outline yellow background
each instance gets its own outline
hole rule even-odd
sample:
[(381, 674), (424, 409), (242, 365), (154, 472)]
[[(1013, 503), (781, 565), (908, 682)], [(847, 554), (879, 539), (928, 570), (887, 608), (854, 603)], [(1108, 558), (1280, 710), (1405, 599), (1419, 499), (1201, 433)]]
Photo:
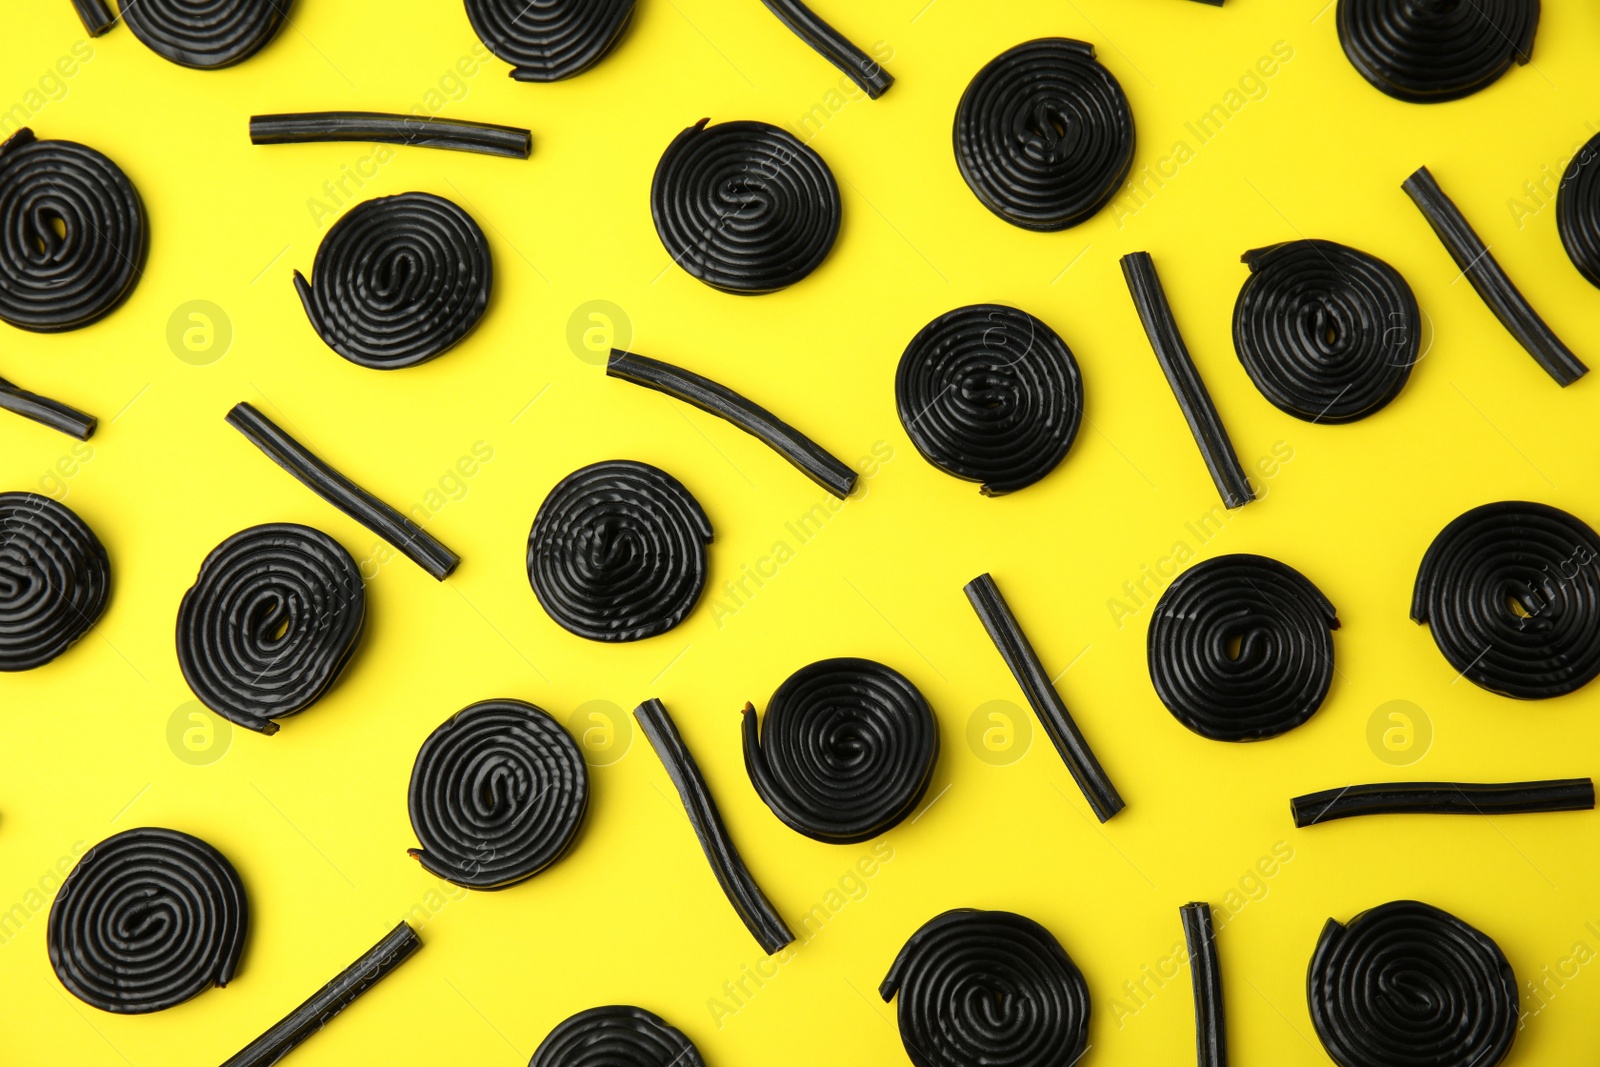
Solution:
[[(1410, 896), (1456, 912), (1497, 939), (1523, 982), (1546, 983), (1507, 1064), (1576, 1063), (1599, 1046), (1600, 966), (1571, 960), (1600, 949), (1600, 861), (1591, 814), (1473, 820), (1366, 819), (1295, 832), (1286, 801), (1295, 793), (1359, 781), (1413, 778), (1507, 780), (1592, 773), (1600, 691), (1520, 704), (1460, 682), (1407, 610), (1417, 562), (1436, 531), (1467, 507), (1502, 498), (1539, 499), (1600, 522), (1595, 381), (1560, 390), (1491, 318), (1398, 185), (1426, 162), (1555, 330), (1592, 363), (1600, 362), (1599, 297), (1563, 255), (1551, 207), (1512, 213), (1524, 182), (1557, 171), (1600, 118), (1600, 11), (1574, 0), (1546, 4), (1533, 61), (1474, 98), (1426, 108), (1383, 97), (1345, 62), (1324, 0), (1231, 0), (1223, 10), (1179, 0), (829, 0), (816, 6), (859, 44), (886, 43), (896, 86), (879, 102), (838, 94), (841, 77), (753, 0), (643, 0), (623, 45), (594, 71), (560, 85), (515, 84), (499, 60), (450, 76), (478, 43), (458, 3), (300, 0), (282, 36), (242, 67), (206, 74), (167, 64), (118, 27), (71, 76), (28, 95), (84, 35), (67, 1), (6, 4), (0, 106), (23, 103), (39, 136), (84, 140), (118, 161), (145, 197), (152, 236), (147, 272), (128, 304), (91, 329), (46, 338), (3, 327), (0, 373), (102, 417), (86, 462), (67, 438), (7, 415), (0, 422), (0, 485), (54, 492), (100, 533), (114, 562), (114, 597), (99, 629), (50, 667), (6, 678), (0, 765), (0, 909), (22, 903), (59, 859), (118, 830), (155, 823), (202, 835), (233, 859), (250, 893), (252, 934), (236, 981), (156, 1017), (112, 1018), (67, 997), (46, 962), (44, 909), (0, 943), (4, 1063), (213, 1065), (243, 1046), (407, 915), (421, 921), (422, 953), (293, 1056), (292, 1063), (523, 1064), (555, 1023), (589, 1005), (631, 1001), (666, 1015), (718, 1065), (907, 1062), (876, 983), (913, 929), (950, 906), (1015, 909), (1045, 923), (1085, 971), (1093, 996), (1092, 1064), (1182, 1063), (1194, 1054), (1187, 969), (1158, 989), (1143, 969), (1172, 974), (1180, 903), (1199, 898), (1218, 906), (1232, 1057), (1240, 1066), (1325, 1063), (1304, 1006), (1304, 969), (1323, 921)], [(714, 884), (661, 767), (637, 732), (620, 760), (594, 769), (587, 832), (559, 866), (503, 894), (445, 894), (411, 859), (405, 795), (415, 749), (439, 722), (471, 701), (500, 696), (532, 700), (565, 721), (585, 703), (664, 699), (697, 755), (755, 876), (794, 928), (814, 904), (837, 913), (731, 1015), (709, 1004), (763, 957)], [(1294, 455), (1200, 552), (1264, 552), (1305, 572), (1339, 608), (1336, 681), (1321, 712), (1287, 737), (1251, 746), (1210, 743), (1181, 728), (1155, 699), (1144, 664), (1148, 609), (1116, 625), (1106, 602), (1165, 555), (1218, 499), (1137, 322), (1116, 259), (1149, 249), (1242, 460), (1250, 466), (1282, 442)], [(347, 364), (318, 341), (292, 292), (291, 269), (309, 270), (322, 232), (307, 202), (374, 151), (366, 144), (252, 148), (245, 125), (252, 112), (415, 106), (534, 130), (530, 162), (406, 148), (376, 170), (359, 198), (424, 189), (466, 206), (490, 237), (497, 275), (489, 314), (466, 344), (429, 365), (386, 375)], [(371, 572), (365, 645), (337, 690), (270, 739), (236, 731), (223, 758), (191, 766), (168, 746), (169, 719), (191, 699), (172, 651), (175, 610), (206, 552), (237, 529), (277, 520), (327, 529)], [(886, 837), (894, 858), (857, 883), (846, 878), (871, 847), (820, 845), (785, 829), (758, 800), (741, 767), (738, 711), (811, 659), (873, 656), (914, 679), (940, 715), (944, 746), (927, 811)], [(1195, 155), (1142, 207), (1130, 200), (1063, 234), (1033, 234), (1001, 223), (966, 190), (950, 154), (951, 117), (966, 81), (1001, 50), (1041, 34), (1090, 40), (1130, 95), (1140, 134), (1136, 173), (1187, 140)], [(1310, 426), (1278, 412), (1255, 391), (1232, 352), (1230, 322), (1246, 249), (1303, 236), (1337, 239), (1383, 257), (1405, 274), (1433, 326), (1427, 353), (1395, 404), (1352, 426)], [(971, 301), (1013, 302), (1054, 326), (1078, 355), (1088, 416), (1068, 460), (1040, 485), (995, 501), (921, 461), (894, 415), (893, 372), (906, 341), (935, 314)], [(650, 174), (674, 133), (705, 116), (796, 125), (817, 104), (828, 119), (810, 140), (840, 179), (845, 222), (833, 254), (813, 276), (779, 295), (744, 298), (717, 293), (670, 265), (649, 221)], [(633, 646), (588, 644), (551, 623), (528, 590), (522, 554), (533, 511), (556, 480), (583, 464), (620, 456), (662, 465), (701, 499), (716, 529), (709, 596), (683, 627)], [(775, 408), (848, 462), (885, 447), (894, 457), (804, 546), (784, 528), (827, 496), (760, 444), (708, 416), (605, 376), (566, 341), (573, 310), (600, 298), (626, 309), (636, 350), (695, 368)], [(961, 592), (983, 570), (994, 573), (1129, 807), (1100, 828), (1041, 732), (1010, 766), (981, 761), (966, 738), (976, 708), (1021, 697)], [(399, 557), (377, 567), (374, 537), (291, 481), (222, 421), (237, 401), (254, 402), (359, 481), (401, 507), (447, 500), (426, 525), (466, 561), (442, 586)], [(173, 310), (200, 298), (223, 307), (235, 333), (227, 355), (206, 367), (179, 360), (166, 339)], [(1412, 701), (1432, 725), (1431, 750), (1406, 769), (1382, 761), (1368, 744), (1368, 719), (1389, 700)], [(1186, 131), (1280, 42), (1294, 53), (1206, 145)], [(731, 614), (711, 598), (784, 540), (795, 556)], [(447, 475), (481, 441), (494, 458), (458, 484)]]

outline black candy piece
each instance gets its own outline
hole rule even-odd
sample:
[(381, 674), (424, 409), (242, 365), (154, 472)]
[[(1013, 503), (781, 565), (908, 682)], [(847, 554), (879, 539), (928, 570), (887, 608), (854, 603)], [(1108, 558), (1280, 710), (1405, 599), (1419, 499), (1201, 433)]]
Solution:
[(227, 68), (253, 56), (275, 37), (286, 20), (290, 0), (122, 0), (121, 16), (135, 36), (155, 53), (172, 62), (190, 68), (208, 70)]
[(1297, 829), (1349, 817), (1392, 814), (1494, 815), (1594, 810), (1596, 800), (1594, 784), (1590, 777), (1543, 781), (1506, 783), (1403, 782), (1345, 786), (1292, 798), (1291, 809)]
[(475, 33), (495, 56), (512, 65), (511, 78), (527, 82), (553, 82), (582, 74), (605, 58), (618, 44), (630, 22), (636, 0), (465, 0), (465, 9)]
[(555, 1027), (539, 1046), (530, 1061), (529, 1067), (705, 1067), (699, 1051), (685, 1035), (652, 1012), (634, 1006), (611, 1005), (592, 1008), (573, 1015)]
[(26, 492), (0, 493), (0, 672), (32, 670), (57, 658), (95, 626), (109, 601), (111, 578), (108, 554), (92, 530), (70, 509), (46, 497)]
[(525, 128), (431, 116), (358, 111), (315, 112), (253, 115), (248, 128), (253, 145), (356, 141), (445, 149), (527, 160), (532, 152), (532, 132)]
[(1557, 224), (1562, 243), (1571, 261), (1591, 284), (1600, 286), (1600, 157), (1600, 133), (1586, 143), (1574, 156), (1563, 176), (1557, 194)]
[(1540, 14), (1540, 0), (1339, 0), (1336, 18), (1339, 40), (1350, 62), (1363, 77), (1381, 91), (1400, 100), (1418, 103), (1435, 103), (1464, 98), (1494, 83), (1514, 64), (1528, 64)]
[(893, 84), (894, 79), (882, 66), (843, 36), (800, 0), (763, 0), (764, 4), (793, 32), (845, 74), (872, 99), (880, 98)]
[(1191, 902), (1181, 907), (1180, 912), (1191, 973), (1196, 1027), (1197, 1067), (1228, 1067), (1224, 994), (1211, 906), (1204, 902)]
[(109, 31), (115, 24), (116, 16), (108, 7), (105, 0), (73, 0), (74, 8), (90, 37), (98, 37)]
[(30, 392), (0, 377), (0, 409), (7, 410), (68, 435), (85, 441), (92, 437), (97, 427), (96, 418), (58, 401)]

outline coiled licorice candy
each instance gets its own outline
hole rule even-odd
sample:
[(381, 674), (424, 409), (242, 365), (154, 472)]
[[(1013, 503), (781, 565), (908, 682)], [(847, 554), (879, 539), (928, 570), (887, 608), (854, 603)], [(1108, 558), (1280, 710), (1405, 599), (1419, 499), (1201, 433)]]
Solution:
[(512, 66), (511, 78), (527, 82), (554, 82), (584, 73), (605, 58), (619, 43), (633, 15), (636, 0), (465, 0), (466, 12), (475, 33), (491, 52)]
[(704, 1062), (697, 1048), (683, 1033), (655, 1014), (642, 1008), (625, 1005), (611, 1005), (592, 1008), (575, 1014), (556, 1026), (541, 1043), (530, 1061), (529, 1067), (704, 1067)]
[(1410, 617), (1428, 626), (1442, 654), (1459, 675), (1494, 693), (1524, 699), (1541, 699), (1573, 693), (1600, 674), (1600, 535), (1574, 515), (1541, 503), (1504, 500), (1471, 509), (1448, 524), (1431, 543), (1418, 570)]
[(1313, 1025), (1326, 1052), (1341, 1067), (1419, 1067), (1424, 1064), (1454, 1067), (1494, 1067), (1506, 1057), (1519, 1026), (1517, 977), (1495, 941), (1453, 915), (1419, 901), (1403, 900), (1386, 903), (1359, 914), (1346, 925), (1330, 919), (1322, 930), (1307, 972), (1308, 1001)]
[(64, 881), (50, 909), (47, 937), (50, 962), (63, 986), (81, 1000), (106, 1012), (145, 1015), (185, 1002), (214, 986), (225, 986), (235, 973), (244, 946), (248, 914), (245, 891), (236, 871), (222, 854), (202, 840), (174, 830), (148, 827), (119, 832), (89, 849)]
[(1563, 175), (1557, 194), (1557, 225), (1563, 246), (1572, 262), (1591, 284), (1600, 286), (1600, 134), (1596, 134), (1576, 153)]
[(147, 48), (171, 62), (194, 69), (213, 70), (233, 66), (253, 56), (274, 39), (286, 21), (290, 0), (121, 0), (120, 17)]
[(938, 723), (925, 698), (907, 678), (879, 662), (856, 658), (836, 658), (811, 663), (792, 674), (777, 688), (760, 719), (751, 704), (745, 704), (742, 729), (745, 766), (757, 793), (778, 818), (795, 831), (820, 841), (839, 844), (867, 841), (898, 825), (914, 811), (931, 783), (939, 751)]
[(94, 627), (105, 610), (110, 594), (111, 576), (108, 555), (93, 531), (70, 509), (45, 496), (23, 492), (0, 493), (0, 672), (26, 671), (53, 661)]
[(1349, 61), (1364, 78), (1381, 91), (1400, 100), (1418, 103), (1436, 103), (1468, 97), (1495, 82), (1514, 64), (1528, 64), (1540, 14), (1539, 0), (1339, 0), (1336, 18), (1339, 39)]

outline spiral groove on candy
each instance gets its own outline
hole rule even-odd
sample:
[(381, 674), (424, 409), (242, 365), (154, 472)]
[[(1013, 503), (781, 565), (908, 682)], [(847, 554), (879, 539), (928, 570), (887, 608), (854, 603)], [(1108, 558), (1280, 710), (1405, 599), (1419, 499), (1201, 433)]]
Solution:
[(1330, 919), (1322, 931), (1307, 972), (1308, 1002), (1314, 1027), (1328, 1055), (1342, 1067), (1496, 1067), (1509, 1051), (1519, 1025), (1517, 980), (1510, 965), (1494, 940), (1449, 913), (1422, 902), (1405, 900), (1386, 903), (1359, 914), (1346, 925)]
[(1600, 134), (1596, 134), (1576, 153), (1564, 174), (1557, 194), (1557, 224), (1563, 246), (1572, 262), (1591, 284), (1600, 286)]
[(781, 22), (847, 76), (872, 99), (879, 99), (894, 83), (893, 77), (878, 63), (831, 26), (800, 0), (762, 0)]
[(408, 850), (429, 872), (468, 889), (501, 889), (531, 878), (563, 856), (576, 836), (587, 810), (589, 790), (584, 758), (574, 738), (543, 709), (518, 700), (490, 700), (471, 705), (444, 722), (425, 741), (416, 758), (409, 789), (409, 816), (422, 848)]
[(903, 352), (896, 374), (896, 403), (900, 420), (919, 453), (933, 465), (957, 478), (980, 482), (983, 496), (997, 496), (1021, 489), (1045, 477), (1064, 459), (1076, 436), (1082, 418), (1084, 394), (1079, 367), (1070, 349), (1049, 326), (1026, 312), (1005, 305), (983, 304), (960, 307), (940, 315), (920, 330)]
[(1339, 39), (1347, 58), (1363, 77), (1382, 92), (1407, 102), (1436, 103), (1468, 97), (1495, 82), (1514, 64), (1528, 64), (1540, 15), (1540, 0), (1339, 0), (1336, 19)]
[(92, 530), (71, 510), (45, 496), (22, 492), (0, 493), (0, 672), (25, 671), (53, 661), (82, 637), (100, 620), (109, 599), (111, 578), (108, 554)]
[(696, 278), (724, 292), (747, 295), (773, 292), (802, 280), (820, 265), (834, 245), (841, 223), (841, 196), (832, 172), (819, 154), (779, 127), (756, 121), (735, 121), (711, 125), (704, 119), (681, 132), (663, 153), (652, 180), (651, 209), (658, 235), (675, 263)]
[(362, 202), (337, 221), (324, 237), (315, 258), (311, 283), (296, 270), (293, 281), (313, 327), (328, 346), (354, 364), (386, 371), (413, 366), (442, 355), (472, 332), (487, 309), (494, 271), (487, 239), (471, 216), (449, 200), (427, 193), (412, 192)]
[(1092, 44), (1066, 38), (1043, 38), (1021, 43), (991, 60), (972, 80), (960, 100), (953, 125), (956, 162), (968, 186), (988, 210), (1016, 226), (1037, 231), (1058, 231), (1084, 222), (1109, 203), (1131, 170), (1136, 140), (1132, 109), (1116, 77), (1096, 60)]
[(475, 33), (490, 51), (513, 67), (510, 77), (525, 82), (553, 82), (582, 74), (605, 58), (618, 45), (633, 15), (636, 0), (465, 0), (466, 12)]
[(110, 313), (128, 297), (141, 276), (148, 244), (148, 225), (143, 201), (123, 171), (102, 153), (71, 140), (39, 140), (26, 126), (0, 144), (0, 319), (14, 326), (36, 332), (61, 332), (85, 327)]
[(1594, 810), (1596, 803), (1595, 786), (1590, 777), (1542, 781), (1486, 784), (1476, 783), (1420, 782), (1355, 785), (1298, 796), (1291, 800), (1291, 810), (1297, 829), (1343, 818), (1388, 814), (1502, 815)]
[(1089, 988), (1080, 971), (1049, 931), (1028, 917), (1008, 912), (959, 909), (943, 913), (922, 926), (905, 944), (878, 991), (886, 1002), (898, 996), (897, 1019), (905, 1051), (916, 1067), (1071, 1067), (1086, 1050), (1090, 1007)]
[(215, 986), (226, 986), (235, 973), (244, 945), (248, 913), (244, 887), (230, 862), (208, 843), (176, 830), (146, 827), (117, 833), (88, 850), (64, 881), (50, 909), (47, 937), (50, 962), (65, 988), (87, 1004), (114, 1014), (146, 1014), (176, 1006)]
[(913, 812), (930, 785), (939, 753), (938, 725), (930, 705), (911, 682), (888, 666), (866, 659), (838, 658), (815, 662), (795, 672), (778, 687), (759, 722), (753, 705), (746, 703), (743, 719), (743, 747), (746, 769), (758, 794), (779, 819), (796, 831), (819, 841), (842, 844), (869, 840), (896, 826)]
[(191, 689), (206, 706), (239, 726), (270, 735), (280, 728), (272, 719), (292, 716), (312, 705), (335, 683), (358, 648), (365, 621), (365, 591), (358, 565), (340, 544), (322, 532), (301, 525), (281, 523), (255, 526), (230, 536), (207, 556), (192, 587), (181, 601), (176, 626), (179, 665)]
[(592, 1008), (575, 1014), (556, 1026), (541, 1043), (531, 1059), (529, 1067), (705, 1067), (697, 1047), (680, 1031), (655, 1014), (642, 1008), (625, 1005), (611, 1005)]
[(135, 36), (155, 53), (176, 64), (196, 69), (211, 70), (229, 67), (252, 57), (275, 37), (286, 20), (289, 0), (122, 0), (121, 16)]
[(1320, 707), (1331, 685), (1334, 669), (1332, 631), (1340, 626), (1334, 607), (1308, 579), (1282, 562), (1252, 554), (1233, 554), (1202, 561), (1178, 576), (1159, 597), (1148, 635), (1148, 667), (1158, 697), (1178, 721), (1199, 735), (1221, 741), (1253, 741), (1277, 736), (1305, 722)]
[(1310, 422), (1345, 423), (1368, 417), (1391, 402), (1402, 390), (1417, 359), (1421, 341), (1421, 318), (1415, 297), (1402, 276), (1381, 259), (1335, 242), (1305, 239), (1249, 251), (1243, 257), (1251, 272), (1237, 299), (1232, 329), (1238, 357), (1260, 392), (1279, 409)]
[(1600, 536), (1583, 521), (1560, 509), (1533, 502), (1505, 501), (1474, 507), (1448, 524), (1429, 546), (1418, 571), (1411, 612), (1414, 621), (1427, 624), (1440, 651), (1459, 674), (1488, 691), (1524, 699), (1541, 699), (1575, 692), (1600, 673)]
[(708, 575), (707, 548), (714, 537), (703, 508), (679, 481), (653, 465), (616, 459), (583, 467), (556, 484), (539, 508), (530, 531), (526, 560), (531, 585), (542, 607), (556, 623), (574, 634), (596, 641), (630, 642), (665, 633), (687, 618), (698, 600)]

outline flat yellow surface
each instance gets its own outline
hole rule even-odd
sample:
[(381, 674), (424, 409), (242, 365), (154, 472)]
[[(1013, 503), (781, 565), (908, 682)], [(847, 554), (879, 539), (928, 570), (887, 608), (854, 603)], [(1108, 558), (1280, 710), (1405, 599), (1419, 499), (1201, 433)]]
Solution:
[[(1310, 789), (1393, 778), (1509, 780), (1593, 773), (1600, 689), (1532, 705), (1461, 682), (1408, 612), (1414, 570), (1434, 533), (1467, 507), (1502, 498), (1540, 499), (1600, 523), (1600, 383), (1559, 389), (1492, 319), (1398, 185), (1425, 162), (1562, 338), (1600, 362), (1600, 298), (1562, 254), (1547, 187), (1600, 119), (1600, 11), (1574, 0), (1546, 4), (1533, 61), (1475, 98), (1431, 108), (1397, 103), (1368, 86), (1344, 60), (1326, 0), (1231, 0), (1223, 10), (1179, 0), (818, 0), (817, 8), (860, 44), (881, 43), (897, 85), (869, 102), (753, 0), (644, 0), (623, 46), (590, 74), (556, 86), (518, 84), (481, 52), (459, 3), (299, 0), (280, 39), (242, 67), (202, 74), (161, 61), (123, 27), (86, 45), (69, 3), (8, 3), (0, 40), (0, 107), (15, 103), (40, 136), (84, 140), (118, 161), (145, 197), (153, 240), (146, 275), (127, 305), (92, 329), (48, 338), (1, 327), (0, 374), (101, 416), (89, 447), (8, 415), (0, 421), (0, 486), (50, 492), (97, 529), (113, 559), (115, 594), (99, 629), (50, 667), (1, 680), (0, 853), (0, 1062), (185, 1067), (220, 1063), (407, 916), (420, 927), (425, 950), (290, 1059), (293, 1064), (523, 1064), (557, 1021), (593, 1004), (637, 1002), (681, 1026), (713, 1066), (906, 1063), (879, 981), (907, 935), (951, 906), (1016, 909), (1045, 923), (1082, 967), (1093, 994), (1090, 1062), (1107, 1067), (1189, 1061), (1193, 1013), (1176, 908), (1194, 898), (1218, 908), (1233, 1061), (1240, 1066), (1327, 1063), (1307, 1017), (1303, 973), (1323, 921), (1410, 896), (1453, 911), (1497, 939), (1523, 981), (1526, 1022), (1507, 1064), (1581, 1063), (1600, 1047), (1600, 861), (1593, 814), (1471, 820), (1370, 818), (1296, 832), (1287, 798)], [(274, 737), (199, 735), (172, 644), (176, 607), (209, 549), (246, 525), (307, 522), (340, 539), (370, 575), (366, 643), (338, 688)], [(105, 835), (139, 825), (168, 825), (209, 839), (235, 862), (251, 897), (251, 937), (236, 981), (156, 1017), (112, 1018), (65, 995), (45, 958), (53, 871)], [(1144, 666), (1148, 618), (1123, 583), (1158, 589), (1178, 544), (1196, 556), (1260, 551), (1305, 572), (1339, 608), (1336, 681), (1320, 713), (1290, 735), (1254, 746), (1211, 743), (1184, 730), (1157, 701)], [(826, 846), (790, 832), (761, 804), (742, 769), (738, 711), (809, 660), (872, 656), (910, 676), (939, 713), (944, 747), (927, 809), (878, 845)], [(598, 751), (586, 834), (558, 867), (503, 894), (470, 894), (431, 879), (408, 856), (407, 782), (419, 743), (454, 710), (488, 697), (527, 698), (568, 722), (581, 708)], [(1380, 255), (1406, 275), (1431, 323), (1427, 355), (1390, 408), (1352, 426), (1308, 426), (1258, 395), (1233, 354), (1229, 324), (1247, 249), (1303, 236), (1332, 238)], [(1063, 234), (1029, 234), (991, 216), (963, 185), (950, 151), (953, 110), (970, 76), (1002, 49), (1043, 34), (1091, 40), (1133, 101), (1144, 190)], [(894, 415), (893, 372), (906, 341), (935, 314), (977, 300), (1020, 305), (1059, 331), (1084, 369), (1088, 417), (1067, 462), (1038, 486), (997, 501), (923, 463)], [(522, 565), (529, 523), (549, 487), (578, 466), (608, 458), (645, 459), (677, 475), (703, 503), (716, 529), (709, 595), (678, 630), (631, 646), (591, 644), (562, 631), (539, 610)], [(343, 362), (310, 329), (289, 282), (350, 202), (413, 189), (467, 207), (490, 236), (497, 278), (489, 314), (468, 342), (430, 365), (386, 375)], [(745, 299), (713, 291), (670, 264), (649, 220), (648, 185), (661, 150), (701, 117), (778, 122), (809, 138), (840, 180), (845, 222), (833, 254), (811, 278), (777, 295)], [(841, 507), (757, 442), (709, 416), (604, 376), (579, 308), (602, 299), (624, 309), (635, 350), (695, 368), (778, 410), (847, 461), (876, 459), (858, 497)], [(624, 712), (653, 695), (674, 711), (758, 880), (805, 943), (768, 963), (719, 893), (659, 764)], [(1263, 499), (1194, 533), (1219, 502), (1128, 300), (1117, 257), (1152, 252), (1201, 371)], [(1028, 745), (1022, 698), (961, 593), (984, 570), (995, 574), (1129, 807), (1101, 828), (1037, 726)], [(381, 496), (419, 513), (466, 562), (441, 585), (279, 471), (222, 420), (249, 399)], [(532, 127), (537, 145), (529, 162), (357, 144), (252, 148), (245, 122), (256, 111), (410, 110)], [(174, 354), (168, 320), (195, 299), (220, 306), (232, 330), (227, 352)], [(1368, 727), (1388, 701), (1409, 701), (1413, 749), (1392, 754)], [(1203, 141), (1188, 126), (1220, 105), (1228, 119)]]

